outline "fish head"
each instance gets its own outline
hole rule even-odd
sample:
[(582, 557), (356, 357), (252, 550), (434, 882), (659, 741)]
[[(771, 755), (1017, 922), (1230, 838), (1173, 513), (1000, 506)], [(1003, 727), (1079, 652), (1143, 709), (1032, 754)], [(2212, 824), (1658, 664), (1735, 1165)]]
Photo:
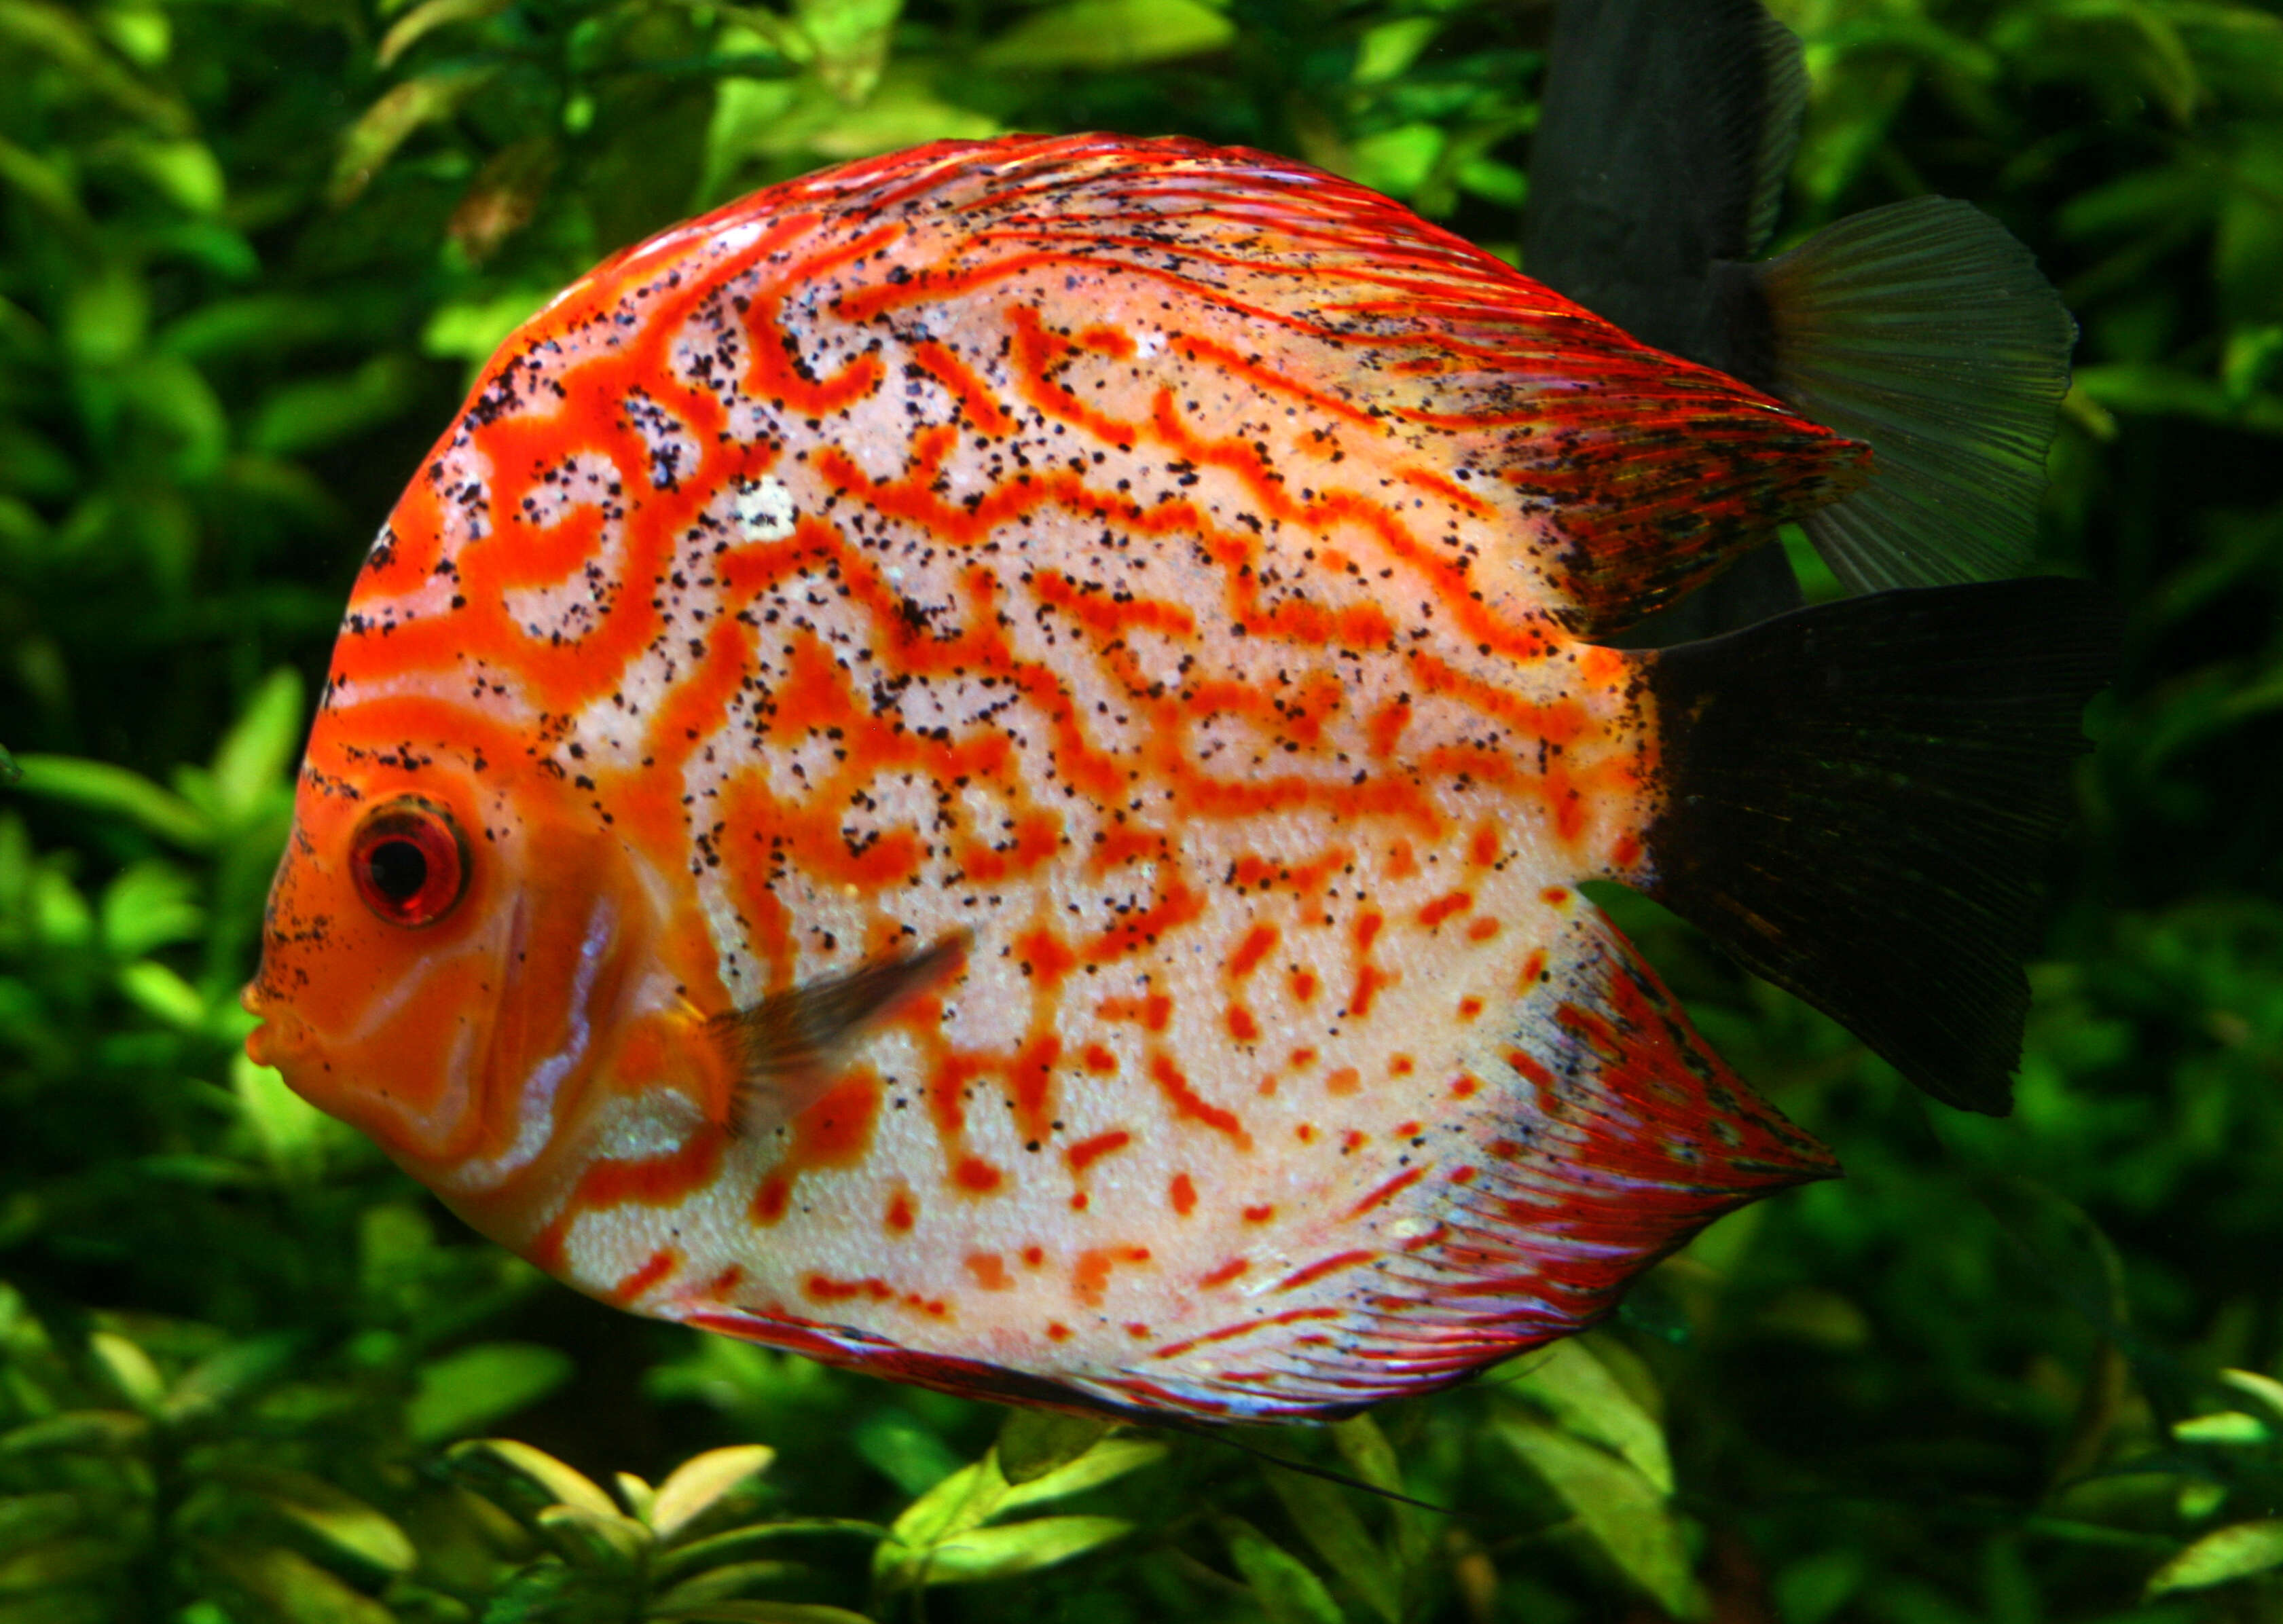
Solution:
[(450, 734), (376, 748), (369, 718), (331, 707), (320, 715), (299, 785), (293, 827), (268, 901), (260, 967), (242, 1001), (262, 1022), (247, 1039), (253, 1060), (277, 1068), (300, 1097), (360, 1130), (481, 1230), (513, 1247), (526, 1244), (576, 1166), (602, 1098), (636, 1075), (650, 1113), (694, 1126), (726, 1110), (727, 1074), (697, 1036), (705, 1019), (689, 1002), (687, 979), (662, 960), (656, 882), (584, 793), (532, 756), (507, 764)]

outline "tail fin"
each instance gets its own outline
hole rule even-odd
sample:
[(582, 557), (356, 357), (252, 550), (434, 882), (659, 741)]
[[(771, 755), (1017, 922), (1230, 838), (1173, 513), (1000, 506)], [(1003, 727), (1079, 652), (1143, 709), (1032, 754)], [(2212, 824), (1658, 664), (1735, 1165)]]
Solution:
[(1743, 965), (1832, 1015), (1927, 1092), (1952, 1104), (1999, 1115), (2006, 1112), (2029, 998), (2023, 964), (2038, 927), (2034, 882), (2069, 812), (2069, 761), (2087, 748), (2077, 728), (2081, 705), (2108, 680), (2114, 640), (2114, 617), (2087, 584), (2048, 578), (1883, 594), (1804, 610), (1718, 639), (1672, 648), (1651, 657), (1650, 678), (1661, 732), (1666, 802), (1648, 836), (1648, 892), (1700, 927)]
[(2076, 325), (2027, 250), (1993, 220), (1960, 201), (1928, 196), (1849, 216), (1765, 264), (1723, 268), (1752, 278), (1764, 297), (1772, 364), (1765, 387), (1813, 421), (1874, 447), (1875, 474), (1867, 487), (1804, 520), (1808, 536), (1841, 580), (1855, 593), (1988, 578), (2017, 569), (2028, 559), (2048, 450), (2068, 383)]

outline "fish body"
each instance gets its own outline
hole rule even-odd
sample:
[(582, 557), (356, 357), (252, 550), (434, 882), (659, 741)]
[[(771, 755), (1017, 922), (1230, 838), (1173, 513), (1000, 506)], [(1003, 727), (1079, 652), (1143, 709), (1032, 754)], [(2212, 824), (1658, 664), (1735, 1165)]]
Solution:
[(1081, 136), (939, 144), (777, 186), (623, 253), (569, 289), (504, 345), (387, 522), (356, 585), (304, 764), (292, 837), (272, 895), (250, 1048), (312, 1102), (354, 1123), (481, 1231), (604, 1301), (916, 1381), (998, 1398), (1231, 1418), (1331, 1414), (1442, 1383), (1606, 1315), (1627, 1279), (1724, 1210), (1835, 1167), (1722, 1064), (1578, 883), (1614, 878), (1695, 902), (1705, 863), (1679, 832), (1710, 789), (1673, 776), (1717, 692), (1661, 698), (1660, 657), (1592, 641), (1690, 588), (1772, 524), (1860, 486), (1865, 451), (1744, 384), (1657, 352), (1380, 197), (1283, 159), (1186, 142)]

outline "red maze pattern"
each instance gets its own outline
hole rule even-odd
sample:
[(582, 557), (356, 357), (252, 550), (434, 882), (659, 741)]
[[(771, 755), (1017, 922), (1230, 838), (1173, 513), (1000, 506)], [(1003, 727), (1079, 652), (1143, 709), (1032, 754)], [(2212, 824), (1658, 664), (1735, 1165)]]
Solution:
[[(1746, 533), (1843, 484), (1850, 449), (1726, 379), (1658, 356), (1381, 198), (1274, 159), (1186, 144), (1080, 138), (931, 148), (766, 191), (606, 263), (513, 339), (379, 540), (354, 600), (320, 733), (477, 748), (527, 779), (526, 805), (624, 846), (672, 897), (679, 958), (718, 969), (690, 998), (717, 1009), (966, 927), (977, 944), (962, 975), (872, 1037), (858, 1066), (772, 1133), (596, 1151), (533, 1249), (550, 1268), (621, 1302), (941, 1385), (1220, 1413), (1302, 1413), (1430, 1384), (1603, 1313), (1623, 1279), (1721, 1209), (1826, 1164), (1721, 1069), (1569, 884), (1637, 868), (1656, 758), (1631, 658), (1575, 639), (1695, 578)], [(611, 1107), (580, 1119), (607, 1148)]]

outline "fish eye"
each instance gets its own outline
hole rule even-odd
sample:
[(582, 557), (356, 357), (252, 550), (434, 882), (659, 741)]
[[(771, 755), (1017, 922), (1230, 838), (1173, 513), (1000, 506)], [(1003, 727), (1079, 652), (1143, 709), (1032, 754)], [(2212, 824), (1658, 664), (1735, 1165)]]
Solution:
[(380, 919), (414, 929), (436, 922), (453, 908), (465, 890), (471, 867), (465, 841), (447, 811), (423, 797), (404, 795), (372, 809), (359, 825), (351, 843), (351, 874), (361, 898)]

